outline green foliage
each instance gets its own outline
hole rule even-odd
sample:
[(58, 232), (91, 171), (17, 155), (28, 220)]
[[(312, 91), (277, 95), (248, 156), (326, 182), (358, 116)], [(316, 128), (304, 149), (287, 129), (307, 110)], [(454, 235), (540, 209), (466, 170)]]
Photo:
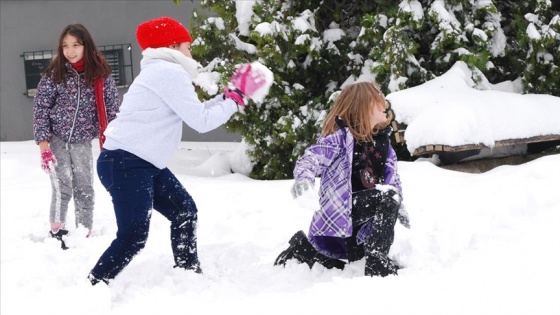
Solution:
[[(207, 71), (221, 73), (220, 84), (225, 86), (236, 64), (258, 60), (274, 72), (274, 83), (263, 104), (250, 103), (243, 112), (235, 115), (226, 126), (228, 130), (239, 133), (252, 147), (249, 153), (255, 164), (251, 176), (260, 179), (274, 179), (291, 178), (294, 164), (307, 146), (315, 141), (331, 104), (331, 95), (345, 85), (363, 77), (376, 80), (386, 94), (419, 85), (444, 73), (458, 61), (463, 61), (473, 69), (475, 83), (484, 75), (492, 84), (522, 78), (526, 93), (540, 93), (560, 95), (560, 25), (557, 5), (544, 0), (513, 1), (429, 0), (373, 1), (297, 0), (287, 1), (265, 0), (255, 1), (250, 21), (238, 21), (236, 14), (237, 6), (248, 4), (243, 1), (219, 0), (207, 0), (200, 3), (202, 11), (212, 13), (211, 17), (198, 12), (194, 13), (190, 29), (195, 39), (192, 50), (195, 59), (207, 65)], [(411, 158), (404, 145), (395, 145), (399, 159), (407, 161)]]
[[(260, 179), (273, 179), (290, 178), (295, 162), (309, 144), (315, 141), (326, 113), (329, 96), (348, 78), (350, 58), (339, 47), (349, 47), (349, 41), (343, 35), (339, 41), (324, 40), (323, 33), (334, 23), (343, 24), (347, 15), (341, 13), (340, 4), (336, 1), (292, 1), (290, 5), (277, 1), (264, 1), (256, 3), (253, 7), (253, 17), (249, 23), (249, 32), (241, 32), (235, 16), (235, 3), (231, 1), (208, 1), (201, 4), (203, 8), (216, 13), (223, 21), (223, 29), (216, 20), (197, 13), (193, 20), (192, 30), (196, 39), (192, 50), (197, 59), (220, 65), (213, 69), (223, 74), (221, 83), (226, 84), (236, 64), (257, 60), (273, 70), (275, 82), (263, 104), (249, 104), (243, 112), (238, 114), (226, 125), (228, 129), (241, 134), (246, 142), (253, 146), (249, 153), (255, 163), (251, 176)], [(254, 28), (258, 25), (266, 25), (268, 32), (258, 31)], [(249, 45), (254, 48), (249, 52), (242, 45)], [(320, 16), (328, 17), (332, 20), (319, 20)]]
[(520, 45), (526, 53), (525, 60), (525, 67), (523, 71), (523, 83), (525, 91), (529, 93), (552, 94), (550, 95), (560, 96), (560, 49), (560, 16), (558, 11), (553, 11), (551, 2), (539, 0), (533, 0), (518, 9), (523, 19), (519, 18), (516, 22), (516, 26), (520, 35)]

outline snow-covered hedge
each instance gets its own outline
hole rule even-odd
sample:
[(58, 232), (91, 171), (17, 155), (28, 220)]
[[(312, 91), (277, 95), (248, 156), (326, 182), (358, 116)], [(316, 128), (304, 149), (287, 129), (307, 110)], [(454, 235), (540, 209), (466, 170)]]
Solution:
[[(386, 94), (422, 84), (446, 72), (458, 61), (464, 61), (471, 69), (475, 83), (486, 77), (493, 85), (507, 80), (520, 82), (524, 93), (550, 94), (560, 96), (560, 22), (558, 5), (547, 0), (509, 1), (488, 0), (484, 1), (467, 0), (425, 1), (412, 0), (396, 1), (273, 0), (237, 1), (208, 0), (201, 2), (201, 12), (194, 12), (190, 29), (194, 36), (193, 55), (222, 86), (227, 82), (235, 65), (239, 63), (258, 60), (274, 72), (276, 80), (263, 104), (251, 104), (227, 124), (227, 129), (241, 134), (250, 147), (249, 153), (254, 163), (251, 177), (262, 179), (276, 179), (291, 178), (294, 163), (308, 145), (314, 142), (331, 103), (333, 94), (346, 85), (359, 80), (377, 80)], [(396, 145), (400, 160), (409, 158), (406, 148)], [(201, 89), (201, 94), (215, 94), (219, 92)]]

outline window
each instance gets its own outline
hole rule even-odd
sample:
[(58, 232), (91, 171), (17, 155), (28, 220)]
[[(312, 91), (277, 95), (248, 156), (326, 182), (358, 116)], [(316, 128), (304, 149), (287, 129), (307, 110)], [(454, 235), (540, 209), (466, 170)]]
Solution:
[[(129, 86), (132, 81), (133, 75), (131, 44), (118, 44), (114, 45), (110, 45), (98, 46), (99, 51), (103, 54), (106, 60), (112, 69), (112, 74), (119, 88), (125, 88)], [(39, 51), (24, 52), (22, 56), (24, 60), (25, 75), (26, 83), (26, 92), (23, 93), (29, 97), (34, 97), (36, 93), (36, 89), (43, 73), (46, 69), (51, 61), (56, 55), (56, 51), (52, 50), (43, 50)]]
[[(132, 59), (131, 44), (119, 44), (117, 45), (112, 45), (98, 46), (99, 51), (103, 54), (106, 60), (112, 69), (112, 74), (115, 80), (118, 87), (125, 88), (129, 86), (132, 81), (133, 77)], [(126, 50), (128, 54), (125, 53)]]
[(36, 93), (36, 88), (41, 78), (41, 74), (45, 71), (53, 57), (53, 51), (41, 51), (27, 52), (23, 54), (25, 70), (25, 74), (27, 91), (23, 93), (29, 97), (34, 97)]

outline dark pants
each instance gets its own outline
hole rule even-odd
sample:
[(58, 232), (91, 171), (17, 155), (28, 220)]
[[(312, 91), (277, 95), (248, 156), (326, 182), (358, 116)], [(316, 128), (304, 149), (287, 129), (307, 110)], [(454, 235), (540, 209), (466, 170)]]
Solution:
[[(376, 252), (387, 255), (394, 240), (394, 227), (396, 223), (400, 201), (400, 197), (395, 195), (395, 191), (384, 192), (374, 189), (370, 189), (353, 193), (352, 205), (353, 236), (346, 239), (347, 255), (349, 261), (356, 261), (362, 259), (366, 253)], [(365, 240), (364, 244), (358, 244), (358, 232), (368, 223), (372, 225), (368, 230), (368, 234)]]
[(171, 222), (171, 243), (176, 266), (181, 267), (188, 267), (198, 263), (196, 234), (197, 216), (197, 208), (192, 198), (174, 175), (167, 168), (160, 170), (148, 162), (128, 152), (121, 150), (102, 150), (97, 162), (97, 170), (100, 181), (112, 197), (118, 230), (116, 238), (102, 255), (91, 272), (92, 276), (98, 279), (108, 281), (116, 277), (145, 245), (148, 237), (152, 208), (159, 212)]

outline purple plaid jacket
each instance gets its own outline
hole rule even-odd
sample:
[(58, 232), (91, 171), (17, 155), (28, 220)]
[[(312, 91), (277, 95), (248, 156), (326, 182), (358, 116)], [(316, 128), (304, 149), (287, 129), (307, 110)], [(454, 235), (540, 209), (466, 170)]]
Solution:
[[(352, 233), (351, 208), (352, 193), (351, 180), (351, 171), (354, 143), (354, 139), (347, 127), (327, 136), (320, 136), (316, 143), (307, 148), (303, 155), (296, 163), (294, 170), (294, 177), (296, 181), (305, 179), (314, 184), (316, 176), (321, 175), (321, 182), (319, 192), (320, 209), (316, 211), (313, 217), (308, 235), (310, 240), (317, 247), (314, 237), (319, 236), (327, 236), (341, 238), (351, 237)], [(401, 183), (397, 170), (397, 162), (396, 153), (390, 145), (386, 163), (384, 182), (379, 184), (394, 186), (402, 195)]]

